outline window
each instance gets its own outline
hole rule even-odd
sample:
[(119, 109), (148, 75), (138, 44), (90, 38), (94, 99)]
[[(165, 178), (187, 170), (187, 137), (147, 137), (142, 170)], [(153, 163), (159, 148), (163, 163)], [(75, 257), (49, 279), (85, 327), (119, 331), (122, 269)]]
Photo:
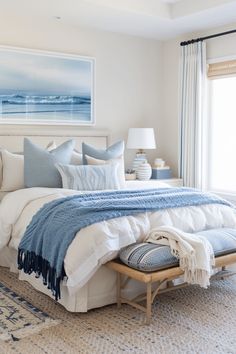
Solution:
[[(236, 75), (233, 77), (231, 72), (229, 77), (228, 73), (223, 70), (221, 73), (219, 72), (211, 76), (210, 85), (210, 119), (208, 139), (208, 177), (207, 186), (209, 190), (224, 193), (236, 194)], [(224, 76), (220, 76), (223, 72)]]

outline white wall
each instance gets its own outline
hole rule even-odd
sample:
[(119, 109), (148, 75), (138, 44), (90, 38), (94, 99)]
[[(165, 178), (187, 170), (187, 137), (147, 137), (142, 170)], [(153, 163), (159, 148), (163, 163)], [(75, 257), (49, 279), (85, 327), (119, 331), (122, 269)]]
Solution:
[[(232, 24), (232, 25), (216, 28), (206, 32), (201, 32), (188, 34), (183, 37), (164, 42), (163, 47), (163, 104), (162, 119), (159, 132), (161, 139), (161, 154), (173, 167), (175, 174), (177, 174), (178, 164), (178, 108), (179, 68), (180, 42), (188, 39), (197, 38), (211, 34), (222, 32), (236, 28), (236, 24)], [(207, 41), (207, 59), (231, 56), (236, 56), (236, 34), (232, 34), (225, 36), (216, 38)]]
[[(96, 57), (96, 128), (105, 128), (111, 130), (112, 141), (125, 138), (129, 127), (155, 127), (158, 136), (158, 129), (161, 116), (162, 64), (162, 43), (154, 40), (150, 40), (129, 36), (83, 29), (69, 26), (65, 23), (51, 19), (44, 23), (28, 22), (20, 22), (17, 17), (0, 22), (0, 45), (6, 45), (24, 47), (52, 51), (56, 51)], [(127, 166), (132, 159), (135, 151), (127, 151), (126, 156)], [(156, 151), (149, 154), (151, 158), (156, 157)]]

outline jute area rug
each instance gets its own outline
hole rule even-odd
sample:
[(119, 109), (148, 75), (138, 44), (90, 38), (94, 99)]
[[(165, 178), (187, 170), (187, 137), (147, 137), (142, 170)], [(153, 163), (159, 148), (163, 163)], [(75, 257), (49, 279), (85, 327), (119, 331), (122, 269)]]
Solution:
[(13, 341), (0, 343), (0, 354), (25, 354), (29, 353), (36, 354), (46, 353), (51, 354), (68, 354), (81, 353), (90, 354), (97, 353), (101, 354), (132, 353), (154, 353), (167, 354), (171, 353), (208, 354), (219, 353), (236, 354), (236, 276), (223, 280), (213, 281), (211, 287), (206, 290), (196, 286), (192, 286), (161, 295), (156, 301), (153, 312), (153, 319), (150, 327), (142, 324), (142, 313), (124, 304), (120, 310), (113, 305), (90, 311), (84, 314), (72, 314), (46, 296), (37, 292), (27, 283), (18, 281), (16, 276), (4, 268), (0, 268), (0, 281), (30, 302), (54, 318), (61, 319), (61, 324), (46, 329), (37, 334), (32, 335), (15, 342)]

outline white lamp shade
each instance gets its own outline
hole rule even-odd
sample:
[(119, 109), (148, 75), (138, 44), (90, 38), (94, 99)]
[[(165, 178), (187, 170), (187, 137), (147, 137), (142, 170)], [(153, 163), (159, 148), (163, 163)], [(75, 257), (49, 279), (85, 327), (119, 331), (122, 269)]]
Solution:
[(154, 132), (154, 128), (129, 128), (128, 135), (128, 137), (126, 147), (129, 149), (155, 149), (156, 147)]

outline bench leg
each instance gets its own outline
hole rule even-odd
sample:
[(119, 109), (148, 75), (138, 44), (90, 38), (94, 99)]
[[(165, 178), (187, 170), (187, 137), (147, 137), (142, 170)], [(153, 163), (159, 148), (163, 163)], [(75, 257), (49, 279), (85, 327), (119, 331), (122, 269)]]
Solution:
[(152, 284), (150, 281), (148, 284), (147, 282), (147, 286), (146, 303), (146, 324), (149, 325), (151, 321), (152, 309)]
[(121, 275), (118, 271), (117, 273), (117, 307), (120, 308), (121, 306)]
[[(222, 266), (221, 270), (224, 271), (226, 271), (226, 266)], [(221, 280), (224, 280), (224, 277), (221, 277)]]

